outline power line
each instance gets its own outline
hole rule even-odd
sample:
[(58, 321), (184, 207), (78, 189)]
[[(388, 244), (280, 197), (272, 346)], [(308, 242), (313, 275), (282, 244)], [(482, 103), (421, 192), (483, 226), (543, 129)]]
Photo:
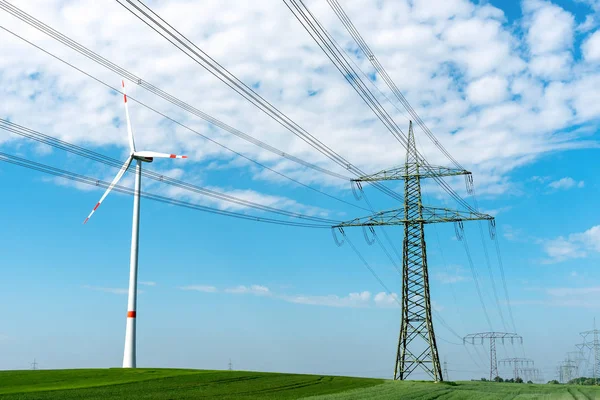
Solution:
[(501, 273), (502, 281), (506, 299), (507, 299), (507, 305), (509, 312), (509, 316), (514, 329), (516, 332), (516, 327), (513, 315), (512, 309), (512, 305), (510, 300), (509, 293), (507, 287), (504, 271), (503, 261), (502, 261), (498, 238), (496, 234), (494, 237), (497, 259)]
[(337, 0), (327, 0), (328, 3), (357, 44), (365, 56), (381, 76), (389, 88), (411, 116), (417, 123), (441, 152), (458, 168), (464, 169), (460, 164), (443, 146), (429, 129), (398, 88), (387, 72), (371, 50), (363, 38), (358, 30), (354, 25)]
[[(263, 211), (271, 212), (290, 217), (305, 219), (317, 222), (331, 224), (339, 221), (297, 213), (288, 211), (238, 198), (227, 194), (208, 189), (166, 176), (159, 173), (147, 170), (142, 172), (143, 175), (160, 182), (210, 197)], [(114, 167), (123, 168), (120, 161), (67, 142), (35, 131), (6, 120), (0, 119), (0, 129), (8, 131), (71, 153), (76, 154), (82, 157)]]
[[(4, 0), (0, 0), (0, 8), (55, 40), (120, 76), (127, 79), (148, 91), (160, 97), (183, 110), (203, 119), (208, 122), (236, 136), (272, 153), (304, 166), (340, 179), (348, 180), (349, 178), (327, 169), (321, 167), (284, 152), (237, 129), (232, 127), (170, 94), (96, 53), (23, 11)], [(115, 91), (122, 93), (119, 89), (109, 85), (29, 41), (6, 28), (1, 27), (6, 31), (51, 56)], [(212, 141), (198, 132), (194, 131), (198, 135)], [(138, 101), (134, 100), (146, 107), (151, 108)], [(128, 98), (133, 100), (129, 94)]]
[[(116, 1), (169, 42), (214, 76), (271, 118), (296, 136), (344, 169), (357, 176), (365, 175), (365, 172), (348, 161), (303, 128), (249, 87), (224, 67), (216, 61), (153, 11), (147, 6), (139, 1), (123, 0)], [(379, 183), (372, 183), (375, 188), (400, 201), (402, 196), (383, 185)]]
[(344, 236), (344, 240), (348, 243), (357, 256), (362, 262), (365, 267), (370, 271), (373, 276), (385, 290), (387, 294), (391, 296), (400, 306), (403, 306), (391, 290), (387, 286), (370, 265), (358, 250), (346, 234), (342, 231)]
[(490, 318), (486, 308), (482, 292), (480, 287), (478, 275), (473, 262), (470, 252), (466, 235), (463, 230), (463, 235), (462, 240), (466, 254), (469, 265), (475, 284), (477, 292), (484, 314), (490, 330), (493, 330)]
[[(392, 297), (397, 304), (401, 307), (403, 306), (395, 294), (391, 291), (359, 251), (342, 229), (341, 231), (345, 240), (350, 246), (354, 252), (368, 270), (379, 283), (388, 295)], [(461, 340), (463, 338), (455, 332), (443, 319), (437, 312), (437, 318), (444, 327)], [(452, 342), (447, 340), (440, 337), (440, 339), (447, 343), (455, 345), (461, 345), (461, 343)]]
[[(344, 51), (337, 46), (335, 42), (327, 31), (305, 5), (302, 1), (290, 0), (283, 0), (286, 5), (313, 39), (319, 46), (344, 77), (348, 81), (363, 100), (398, 141), (408, 149), (408, 140), (402, 131), (362, 80), (358, 73), (352, 68)], [(421, 154), (417, 152), (417, 156), (425, 169), (432, 173), (432, 178), (452, 197), (460, 204), (468, 210), (473, 210), (472, 206), (463, 199), (440, 177), (436, 175), (434, 170)]]
[[(512, 327), (515, 332), (517, 331), (514, 319), (508, 290), (504, 270), (504, 268), (501, 256), (497, 235), (495, 232), (495, 225), (490, 225), (490, 234), (495, 243), (495, 248), (498, 264), (501, 274), (501, 279), (505, 297), (507, 302), (507, 306)], [(493, 276), (492, 269), (488, 255), (487, 248), (485, 245), (483, 230), (480, 222), (479, 224), (479, 228), (487, 264), (492, 282), (494, 295), (500, 314), (504, 326), (506, 326), (499, 302), (494, 279)], [(474, 186), (472, 189), (472, 194), (474, 205), (476, 210), (479, 210), (479, 207)], [(523, 352), (524, 354), (524, 349), (522, 347)]]
[[(205, 212), (258, 222), (260, 222), (297, 227), (330, 229), (329, 225), (296, 222), (280, 220), (267, 217), (260, 217), (199, 205), (143, 191), (139, 194), (145, 198), (159, 202)], [(92, 186), (107, 188), (110, 183), (50, 166), (5, 153), (0, 152), (0, 161), (52, 175)], [(120, 185), (115, 185), (113, 189), (118, 192), (131, 195), (135, 193), (134, 189), (125, 187)]]
[(478, 225), (480, 234), (482, 247), (484, 252), (484, 256), (489, 274), (493, 293), (495, 301), (499, 314), (502, 324), (505, 330), (508, 330), (504, 317), (496, 288), (496, 286), (493, 272), (489, 257), (488, 251), (486, 245), (481, 221), (478, 221)]
[[(133, 101), (178, 125), (231, 152), (255, 164), (295, 183), (308, 189), (350, 206), (368, 211), (369, 210), (332, 195), (299, 181), (244, 155), (220, 143), (209, 137), (202, 134), (196, 130), (176, 120), (133, 97), (128, 94), (128, 99)], [(51, 56), (96, 81), (117, 92), (123, 94), (120, 90), (106, 83), (69, 63), (9, 30), (1, 26), (0, 28)]]

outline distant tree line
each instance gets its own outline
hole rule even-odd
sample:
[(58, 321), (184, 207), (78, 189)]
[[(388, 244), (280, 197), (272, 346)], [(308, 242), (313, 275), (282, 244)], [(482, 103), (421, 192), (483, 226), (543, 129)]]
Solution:
[(581, 385), (598, 385), (600, 382), (600, 378), (593, 378), (579, 377), (581, 378), (576, 378), (569, 381), (568, 384)]
[[(523, 379), (519, 377), (515, 378), (505, 379), (499, 376), (496, 376), (493, 381), (493, 382), (516, 383), (524, 383)], [(481, 378), (481, 381), (488, 382), (489, 380), (485, 378)], [(534, 383), (530, 380), (526, 382), (529, 384)]]

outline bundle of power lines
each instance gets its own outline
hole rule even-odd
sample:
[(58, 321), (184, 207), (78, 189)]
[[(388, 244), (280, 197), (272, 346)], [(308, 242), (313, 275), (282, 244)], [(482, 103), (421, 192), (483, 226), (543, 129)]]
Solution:
[[(354, 177), (365, 176), (365, 172), (326, 145), (245, 84), (139, 0), (115, 0), (190, 58), (279, 124), (330, 160), (342, 170)], [(338, 179), (349, 181), (350, 177), (282, 151), (213, 117), (170, 94), (101, 56), (5, 1), (0, 0), (1, 9), (98, 64), (185, 111), (206, 121), (219, 128), (260, 148), (302, 166)], [(407, 147), (407, 137), (370, 88), (372, 86), (400, 111), (354, 62), (305, 5), (301, 0), (282, 0), (343, 76), (398, 142)], [(216, 199), (302, 221), (298, 222), (250, 215), (196, 204), (150, 193), (141, 193), (145, 197), (157, 201), (213, 213), (262, 222), (312, 228), (329, 228), (340, 221), (279, 209), (204, 188), (151, 171), (144, 171), (145, 176), (172, 186)], [(438, 141), (396, 86), (340, 5), (336, 0), (327, 0), (331, 7), (365, 56), (372, 64), (396, 98), (439, 150), (459, 169), (464, 169)], [(113, 167), (121, 168), (121, 162), (84, 148), (34, 131), (6, 120), (0, 120), (0, 128), (11, 132)], [(291, 177), (230, 148), (132, 97), (127, 97), (133, 101), (222, 148), (294, 183), (339, 202), (370, 212), (373, 208), (365, 196), (368, 208), (351, 203)], [(105, 186), (106, 182), (9, 155), (0, 152), (0, 160), (90, 185)], [(432, 167), (419, 152), (420, 162), (431, 172), (436, 183), (466, 210), (477, 212), (477, 203), (473, 207), (440, 177), (435, 175)], [(121, 91), (4, 27), (0, 26), (5, 31), (112, 90)], [(483, 300), (478, 278), (466, 239), (462, 239), (485, 316), (491, 328), (491, 321)], [(513, 328), (514, 324), (498, 241), (494, 235), (497, 256)], [(398, 201), (403, 201), (403, 196), (379, 182), (368, 182), (378, 191)], [(392, 293), (346, 236), (345, 239), (388, 294)], [(486, 261), (491, 276), (495, 299), (504, 325), (504, 320), (495, 286), (487, 249), (483, 243)], [(400, 274), (400, 268), (373, 230), (373, 237)], [(389, 245), (400, 260), (400, 254), (386, 232), (381, 228)], [(441, 323), (456, 337), (462, 338), (436, 313)], [(120, 186), (114, 189), (131, 195), (134, 190)], [(480, 229), (483, 242), (483, 232), (480, 224)]]

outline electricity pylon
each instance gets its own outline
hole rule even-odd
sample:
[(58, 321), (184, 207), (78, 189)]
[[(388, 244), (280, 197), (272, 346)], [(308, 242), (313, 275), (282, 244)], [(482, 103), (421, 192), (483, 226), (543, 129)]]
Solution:
[(573, 362), (575, 366), (574, 373), (574, 378), (576, 378), (580, 377), (581, 373), (580, 368), (582, 362), (586, 360), (583, 355), (583, 354), (581, 350), (576, 352), (568, 352), (567, 355), (567, 360), (568, 360)]
[(574, 362), (569, 360), (564, 360), (560, 366), (560, 375), (561, 379), (560, 382), (563, 383), (567, 383), (573, 379), (573, 374), (577, 367), (576, 366)]
[(590, 349), (593, 353), (594, 360), (593, 367), (593, 378), (596, 385), (598, 380), (598, 375), (600, 371), (600, 341), (599, 337), (600, 333), (600, 330), (596, 329), (595, 318), (594, 321), (594, 329), (589, 331), (579, 333), (583, 336), (583, 343), (576, 346), (582, 351), (585, 348)]
[(502, 365), (506, 365), (513, 366), (513, 376), (515, 380), (519, 377), (519, 371), (524, 370), (529, 368), (526, 367), (533, 367), (534, 361), (530, 359), (526, 358), (507, 358), (497, 361)]
[(444, 364), (443, 376), (446, 378), (444, 379), (449, 379), (449, 376), (447, 366), (447, 361), (444, 361), (443, 366)]
[(540, 379), (540, 370), (537, 368), (525, 367), (521, 368), (521, 366), (517, 371), (519, 375), (525, 382), (529, 381), (538, 382)]
[(523, 338), (515, 333), (495, 332), (485, 332), (481, 333), (476, 333), (467, 335), (463, 339), (463, 344), (469, 343), (473, 345), (475, 344), (475, 339), (480, 339), (482, 344), (484, 343), (484, 339), (490, 339), (490, 381), (494, 380), (498, 376), (498, 368), (496, 354), (496, 339), (501, 339), (503, 344), (505, 343), (505, 339), (510, 339), (512, 344), (514, 344), (514, 339), (520, 340), (521, 345), (523, 342)]
[(405, 165), (352, 180), (356, 183), (393, 180), (404, 180), (404, 208), (380, 212), (367, 217), (353, 219), (333, 227), (341, 230), (345, 227), (369, 227), (391, 225), (404, 225), (402, 280), (402, 317), (394, 373), (394, 380), (405, 380), (419, 366), (436, 381), (443, 381), (443, 376), (433, 328), (424, 226), (431, 223), (454, 222), (462, 225), (462, 221), (475, 220), (494, 220), (492, 216), (474, 211), (460, 211), (422, 205), (421, 179), (463, 175), (467, 176), (467, 183), (472, 173), (461, 169), (431, 166), (417, 153), (411, 120), (409, 128)]

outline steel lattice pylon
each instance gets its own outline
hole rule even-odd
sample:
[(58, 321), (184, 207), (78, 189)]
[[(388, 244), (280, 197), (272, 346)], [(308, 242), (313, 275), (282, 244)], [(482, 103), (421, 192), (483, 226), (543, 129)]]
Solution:
[(480, 339), (482, 345), (485, 338), (490, 340), (490, 381), (493, 381), (498, 375), (498, 369), (496, 353), (496, 340), (501, 339), (503, 344), (505, 343), (505, 339), (510, 339), (513, 345), (515, 339), (520, 340), (521, 345), (523, 342), (523, 338), (519, 335), (514, 333), (498, 332), (485, 332), (481, 333), (476, 333), (467, 335), (463, 339), (463, 344), (469, 343), (473, 345), (475, 344), (475, 339)]
[[(443, 380), (432, 320), (430, 298), (429, 280), (423, 222), (404, 222), (402, 298), (402, 315), (394, 378), (403, 380), (419, 366), (425, 368), (437, 382)], [(404, 211), (405, 219), (409, 221), (423, 220), (423, 207), (422, 203), (419, 167), (416, 157), (415, 139), (411, 124), (409, 128), (409, 133), (405, 169)], [(411, 350), (412, 341), (424, 340), (425, 345), (415, 346), (417, 351)]]
[(403, 208), (379, 212), (367, 217), (353, 219), (333, 227), (340, 228), (355, 226), (367, 226), (404, 225), (402, 281), (402, 318), (393, 379), (404, 380), (419, 366), (436, 381), (443, 381), (441, 365), (438, 353), (432, 320), (432, 314), (424, 226), (431, 223), (454, 222), (461, 224), (463, 221), (483, 219), (493, 221), (493, 217), (473, 210), (461, 211), (426, 206), (422, 204), (421, 179), (449, 176), (467, 175), (467, 183), (471, 182), (470, 172), (460, 169), (432, 166), (426, 163), (417, 152), (414, 134), (411, 121), (409, 129), (405, 164), (397, 168), (382, 171), (375, 174), (354, 179), (355, 182), (367, 182), (389, 180), (405, 180)]

